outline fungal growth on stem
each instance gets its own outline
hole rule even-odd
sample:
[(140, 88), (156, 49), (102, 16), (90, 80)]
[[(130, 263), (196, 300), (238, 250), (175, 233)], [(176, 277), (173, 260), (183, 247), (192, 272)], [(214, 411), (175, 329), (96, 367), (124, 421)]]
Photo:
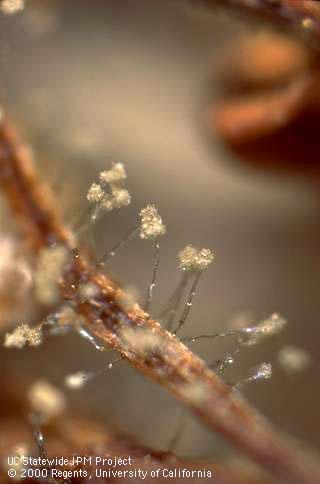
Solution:
[(254, 326), (245, 327), (240, 329), (232, 329), (225, 332), (213, 334), (201, 334), (196, 336), (186, 337), (182, 339), (185, 341), (189, 341), (194, 342), (203, 339), (212, 339), (222, 337), (230, 337), (235, 336), (241, 346), (249, 346), (257, 344), (261, 342), (266, 338), (276, 335), (283, 331), (287, 323), (286, 319), (274, 312), (270, 317), (261, 321)]
[[(63, 270), (59, 272), (55, 287), (58, 291), (62, 307), (56, 309), (45, 321), (43, 327), (49, 332), (73, 329), (86, 335), (87, 339), (94, 344), (97, 337), (102, 346), (117, 351), (123, 361), (127, 362), (145, 376), (169, 391), (214, 431), (220, 433), (231, 443), (281, 482), (293, 484), (317, 484), (320, 480), (320, 469), (316, 459), (297, 450), (295, 443), (280, 433), (236, 392), (231, 389), (206, 363), (183, 344), (179, 338), (165, 330), (136, 303), (129, 308), (123, 304), (125, 292), (109, 275), (100, 271), (98, 265), (92, 263), (80, 245), (77, 249), (74, 235), (65, 227), (56, 210), (56, 205), (44, 196), (44, 187), (25, 152), (17, 140), (15, 131), (7, 120), (0, 125), (0, 181), (12, 208), (23, 222), (22, 226), (31, 240), (35, 257), (41, 255), (41, 251), (49, 249), (53, 240), (66, 249), (68, 256)], [(190, 292), (175, 333), (182, 327), (188, 316), (202, 272), (212, 263), (213, 253), (208, 249), (196, 249), (188, 245), (179, 255), (180, 269), (194, 279)], [(65, 405), (64, 395), (44, 382), (36, 382), (29, 393), (32, 410), (48, 419), (58, 417)], [(252, 327), (226, 332), (224, 336), (235, 336), (240, 345), (255, 344), (265, 336), (276, 334), (284, 327), (285, 321), (279, 316), (275, 316)], [(148, 206), (142, 214), (139, 230), (142, 238), (156, 242), (165, 232), (165, 225), (154, 206)], [(104, 182), (111, 189), (107, 196), (112, 198), (112, 184), (123, 183), (123, 172), (113, 167), (113, 174), (104, 175), (104, 180), (100, 181), (101, 188), (106, 194)], [(271, 377), (271, 366), (265, 362), (238, 386), (242, 386), (244, 382), (267, 379)], [(83, 375), (74, 376), (65, 383), (74, 388), (82, 386)], [(101, 211), (102, 200), (91, 202), (95, 210)], [(153, 281), (157, 272), (154, 268)]]
[(159, 238), (166, 233), (166, 227), (163, 222), (161, 217), (155, 205), (148, 205), (140, 211), (140, 217), (141, 221), (140, 226), (140, 238), (146, 240), (152, 240), (154, 245), (153, 267), (152, 278), (148, 290), (146, 301), (143, 307), (146, 312), (148, 312), (152, 299), (153, 295), (153, 291), (155, 287), (157, 274), (159, 266), (160, 249)]
[(190, 312), (199, 282), (201, 276), (203, 272), (212, 262), (214, 258), (213, 252), (209, 249), (198, 249), (192, 246), (193, 245), (188, 245), (178, 254), (179, 266), (182, 271), (194, 273), (195, 275), (193, 283), (190, 290), (188, 298), (181, 316), (178, 323), (177, 327), (174, 332), (174, 334), (178, 334), (177, 333), (185, 323)]

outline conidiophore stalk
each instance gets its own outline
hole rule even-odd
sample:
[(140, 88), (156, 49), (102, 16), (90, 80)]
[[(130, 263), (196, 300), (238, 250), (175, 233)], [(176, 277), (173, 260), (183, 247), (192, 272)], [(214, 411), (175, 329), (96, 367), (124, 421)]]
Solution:
[(106, 264), (109, 260), (113, 258), (119, 250), (120, 249), (130, 240), (136, 235), (139, 230), (139, 226), (134, 227), (136, 228), (130, 230), (126, 236), (122, 239), (112, 248), (106, 252), (104, 254), (98, 264), (102, 266)]
[(148, 290), (147, 298), (144, 307), (144, 309), (147, 313), (149, 310), (153, 295), (153, 291), (155, 287), (156, 283), (156, 280), (159, 267), (160, 257), (160, 245), (157, 239), (154, 243), (154, 247), (153, 266), (152, 277)]
[(191, 310), (191, 309), (193, 302), (194, 296), (195, 298), (197, 288), (202, 272), (200, 272), (196, 274), (194, 281), (190, 290), (188, 298), (184, 308), (180, 319), (177, 327), (174, 331), (174, 334), (177, 334), (178, 332), (185, 323)]
[(187, 283), (189, 279), (189, 273), (184, 273), (181, 279), (161, 314), (160, 313), (159, 319), (163, 321), (166, 318), (163, 325), (167, 330), (171, 331), (173, 326), (177, 311), (184, 293)]

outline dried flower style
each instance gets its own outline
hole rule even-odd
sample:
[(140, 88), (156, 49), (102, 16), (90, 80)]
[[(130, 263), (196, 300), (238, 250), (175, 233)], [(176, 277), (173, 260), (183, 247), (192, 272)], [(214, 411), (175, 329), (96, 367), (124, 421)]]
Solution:
[(166, 233), (166, 227), (163, 223), (162, 219), (158, 212), (157, 208), (153, 205), (148, 205), (140, 211), (141, 224), (140, 225), (140, 239), (149, 239), (154, 240), (158, 238)]
[(38, 414), (44, 419), (48, 420), (55, 417), (59, 415), (65, 410), (66, 404), (65, 398), (61, 391), (44, 380), (38, 380), (33, 384), (29, 390), (28, 397), (32, 410)]
[(7, 15), (11, 15), (19, 12), (23, 10), (25, 6), (25, 4), (24, 0), (2, 0), (0, 6), (0, 8), (1, 12)]
[(212, 262), (214, 258), (213, 252), (209, 249), (197, 249), (191, 245), (187, 245), (183, 250), (179, 252), (178, 256), (180, 269), (187, 271), (202, 271), (206, 269)]
[(59, 287), (59, 281), (69, 257), (69, 253), (65, 247), (56, 245), (42, 250), (39, 256), (38, 265), (35, 275), (35, 291), (37, 299), (43, 304), (48, 305), (56, 304), (60, 300)]
[(5, 336), (4, 346), (7, 348), (15, 348), (20, 349), (24, 347), (24, 346), (28, 344), (35, 347), (40, 345), (42, 342), (42, 333), (41, 326), (31, 327), (26, 324), (21, 324), (11, 333), (7, 333)]
[(289, 373), (305, 371), (309, 367), (311, 363), (311, 357), (309, 353), (305, 350), (291, 345), (288, 345), (283, 347), (280, 351), (278, 355), (278, 360), (283, 369)]

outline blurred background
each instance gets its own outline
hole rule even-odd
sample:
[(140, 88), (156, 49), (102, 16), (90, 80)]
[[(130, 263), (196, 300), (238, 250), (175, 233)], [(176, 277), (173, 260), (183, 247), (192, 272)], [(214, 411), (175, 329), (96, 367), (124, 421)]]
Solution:
[[(234, 155), (222, 142), (208, 121), (208, 111), (222, 95), (220, 81), (228, 45), (239, 36), (266, 29), (264, 25), (247, 23), (225, 12), (210, 10), (194, 1), (146, 0), (43, 1), (29, 0), (23, 12), (0, 17), (0, 100), (32, 146), (42, 173), (50, 181), (69, 223), (86, 205), (86, 189), (113, 160), (126, 163), (132, 205), (105, 216), (94, 228), (97, 257), (121, 238), (136, 224), (138, 210), (149, 202), (156, 204), (167, 226), (167, 233), (161, 244), (161, 265), (151, 313), (158, 315), (179, 280), (177, 252), (187, 244), (212, 248), (216, 255), (215, 264), (203, 275), (199, 291), (183, 334), (190, 335), (224, 330), (239, 318), (251, 323), (278, 311), (290, 322), (283, 334), (261, 345), (246, 349), (226, 376), (233, 381), (244, 377), (252, 366), (265, 361), (274, 363), (272, 380), (247, 386), (243, 392), (253, 404), (281, 428), (315, 446), (319, 446), (319, 365), (320, 211), (317, 183), (295, 172), (259, 169)], [(110, 372), (92, 381), (79, 393), (67, 392), (70, 408), (76, 408), (112, 424), (150, 446), (165, 450), (173, 437), (181, 410), (176, 402), (160, 388), (148, 382), (124, 363), (120, 363)], [(115, 356), (101, 354), (80, 338), (72, 335), (52, 338), (39, 348), (20, 351), (1, 349), (0, 358), (6, 369), (35, 378), (45, 378), (62, 388), (64, 375), (75, 371), (100, 369)], [(110, 266), (110, 272), (125, 286), (136, 291), (139, 299), (143, 301), (152, 272), (152, 243), (135, 240), (121, 250)], [(222, 452), (221, 442), (190, 416), (177, 449), (178, 454), (189, 457), (207, 457)], [(310, 353), (313, 362), (306, 373), (289, 375), (278, 365), (277, 354), (284, 344), (298, 345)], [(222, 340), (193, 343), (194, 350), (210, 363), (232, 348), (232, 343)]]

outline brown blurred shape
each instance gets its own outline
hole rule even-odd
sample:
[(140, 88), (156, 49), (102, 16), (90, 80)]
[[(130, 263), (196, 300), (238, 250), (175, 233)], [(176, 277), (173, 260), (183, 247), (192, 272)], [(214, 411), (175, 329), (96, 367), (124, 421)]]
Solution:
[(279, 171), (295, 171), (306, 176), (318, 176), (320, 149), (318, 138), (318, 125), (320, 121), (320, 77), (319, 54), (310, 52), (296, 40), (273, 32), (258, 33), (233, 41), (230, 51), (224, 54), (222, 79), (223, 83), (222, 94), (218, 104), (211, 107), (209, 111), (209, 128), (216, 130), (227, 145), (241, 158), (257, 166)]

